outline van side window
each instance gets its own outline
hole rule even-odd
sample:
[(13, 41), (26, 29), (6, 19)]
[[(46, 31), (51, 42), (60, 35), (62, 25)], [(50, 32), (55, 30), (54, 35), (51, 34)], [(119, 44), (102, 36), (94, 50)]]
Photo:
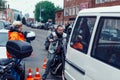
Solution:
[(120, 69), (120, 18), (112, 17), (101, 17), (99, 23), (97, 31), (99, 34), (97, 35), (96, 36), (94, 43), (95, 42), (93, 49), (92, 56), (97, 59), (106, 63), (107, 63), (107, 64)]
[(71, 47), (75, 49), (84, 53), (87, 53), (88, 48), (89, 44), (89, 43), (93, 29), (96, 19), (96, 17), (79, 17), (74, 28), (74, 29), (71, 40), (70, 45)]

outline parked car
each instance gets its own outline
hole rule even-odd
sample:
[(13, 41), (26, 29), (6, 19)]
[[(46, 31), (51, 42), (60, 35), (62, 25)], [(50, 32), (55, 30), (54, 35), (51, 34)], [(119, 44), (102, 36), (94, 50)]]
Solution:
[(11, 23), (7, 21), (3, 20), (0, 20), (0, 25), (1, 29), (3, 27), (6, 29), (10, 29)]
[(49, 30), (51, 26), (53, 26), (52, 22), (46, 22), (45, 25), (44, 29), (47, 30)]
[(33, 23), (34, 22), (27, 22), (26, 26), (27, 25), (29, 27), (31, 27)]
[(33, 23), (34, 24), (30, 27), (35, 28), (36, 28), (36, 29), (41, 26), (41, 23), (40, 22), (37, 22)]
[(4, 29), (0, 29), (0, 59), (3, 58), (7, 58), (6, 53), (6, 44), (8, 40), (8, 30)]
[(45, 27), (45, 23), (40, 23), (38, 27), (36, 28), (40, 29), (44, 29)]
[(37, 23), (33, 23), (31, 26), (31, 28), (37, 28)]
[(116, 29), (112, 28), (114, 29), (111, 28), (109, 29), (103, 29), (101, 34), (101, 38), (104, 40), (120, 40), (120, 30)]

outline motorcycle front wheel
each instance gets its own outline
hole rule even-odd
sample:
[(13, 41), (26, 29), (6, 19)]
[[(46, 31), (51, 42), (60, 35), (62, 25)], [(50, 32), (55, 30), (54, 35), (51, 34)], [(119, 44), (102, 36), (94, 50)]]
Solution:
[(51, 72), (52, 75), (61, 75), (62, 73), (62, 63), (57, 64), (59, 65), (53, 67), (50, 72)]

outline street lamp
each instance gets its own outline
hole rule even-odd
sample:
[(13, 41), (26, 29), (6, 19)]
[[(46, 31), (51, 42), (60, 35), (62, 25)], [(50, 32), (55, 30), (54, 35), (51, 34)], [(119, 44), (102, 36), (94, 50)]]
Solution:
[(45, 10), (41, 8), (41, 5), (40, 8), (40, 17), (39, 18), (41, 23), (42, 19), (42, 12)]

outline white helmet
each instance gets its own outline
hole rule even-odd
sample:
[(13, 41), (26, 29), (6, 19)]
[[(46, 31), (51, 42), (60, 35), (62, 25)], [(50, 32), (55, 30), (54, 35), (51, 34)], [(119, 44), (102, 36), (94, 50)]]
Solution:
[(22, 25), (21, 21), (14, 21), (12, 25), (13, 27), (17, 27), (18, 25)]

